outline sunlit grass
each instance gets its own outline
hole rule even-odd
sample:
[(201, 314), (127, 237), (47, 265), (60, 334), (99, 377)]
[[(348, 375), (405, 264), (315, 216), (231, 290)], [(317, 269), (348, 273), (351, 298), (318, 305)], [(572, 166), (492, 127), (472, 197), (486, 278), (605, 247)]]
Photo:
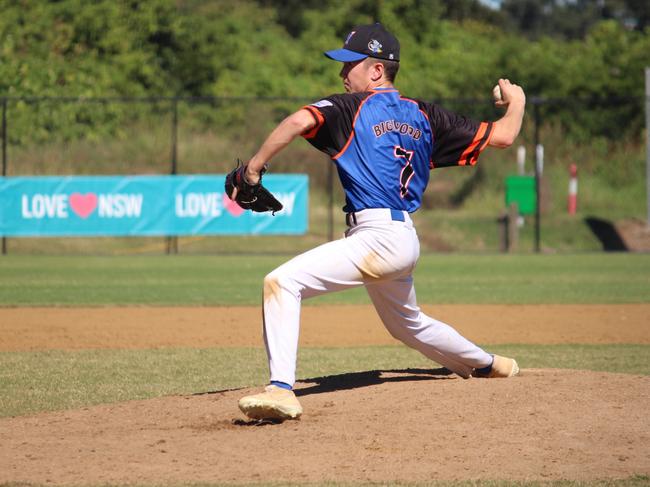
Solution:
[[(173, 256), (125, 256), (121, 257), (55, 256), (7, 256), (0, 259), (0, 306), (51, 305), (85, 306), (94, 305), (258, 305), (264, 275), (293, 256), (280, 255)], [(650, 301), (650, 254), (614, 254), (595, 253), (568, 255), (454, 255), (429, 254), (421, 256), (414, 275), (419, 303), (499, 303), (503, 304), (566, 303), (642, 303)], [(359, 288), (308, 300), (307, 305), (327, 303), (368, 303), (365, 289)]]
[[(76, 351), (0, 352), (0, 416), (17, 416), (41, 411), (60, 410), (169, 395), (203, 393), (265, 384), (268, 379), (267, 359), (263, 348), (219, 348), (203, 349), (170, 348), (153, 350), (98, 350)], [(522, 368), (564, 368), (650, 375), (650, 345), (494, 345), (486, 348), (492, 352), (516, 357)], [(392, 346), (336, 348), (302, 348), (299, 352), (298, 379), (304, 379), (362, 371), (416, 368), (436, 368), (440, 367), (411, 349), (398, 345)]]

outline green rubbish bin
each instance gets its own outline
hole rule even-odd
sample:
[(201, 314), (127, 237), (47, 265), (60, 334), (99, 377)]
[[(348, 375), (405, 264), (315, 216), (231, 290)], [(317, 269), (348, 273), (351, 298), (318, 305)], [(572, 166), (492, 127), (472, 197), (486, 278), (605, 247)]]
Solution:
[(506, 207), (510, 207), (511, 203), (517, 203), (519, 215), (528, 215), (535, 214), (537, 201), (536, 197), (535, 176), (523, 176), (513, 175), (506, 177), (506, 186), (505, 199)]

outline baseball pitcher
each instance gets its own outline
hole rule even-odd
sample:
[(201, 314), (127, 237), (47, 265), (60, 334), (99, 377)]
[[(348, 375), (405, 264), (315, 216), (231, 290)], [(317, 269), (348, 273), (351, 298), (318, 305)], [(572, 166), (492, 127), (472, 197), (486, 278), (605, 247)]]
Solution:
[[(250, 188), (256, 188), (268, 162), (298, 136), (302, 136), (316, 148), (328, 154), (336, 166), (345, 195), (345, 218), (348, 227), (344, 238), (321, 245), (286, 262), (265, 277), (263, 299), (264, 337), (270, 369), (270, 383), (262, 393), (241, 398), (238, 406), (250, 419), (296, 419), (304, 412), (292, 389), (294, 384), (302, 300), (325, 293), (361, 286), (365, 287), (383, 323), (391, 335), (462, 377), (507, 378), (517, 375), (520, 369), (514, 359), (490, 354), (462, 336), (450, 326), (423, 313), (417, 305), (412, 274), (419, 256), (419, 241), (410, 215), (419, 208), (432, 168), (475, 165), (481, 152), (487, 147), (509, 147), (520, 132), (526, 99), (522, 88), (506, 79), (498, 79), (500, 93), (495, 105), (506, 109), (503, 117), (496, 121), (474, 122), (434, 104), (402, 96), (393, 84), (399, 68), (400, 48), (398, 40), (380, 24), (358, 26), (349, 33), (342, 48), (326, 52), (327, 57), (342, 63), (340, 74), (346, 93), (329, 96), (301, 108), (279, 124), (244, 168), (231, 177), (230, 196), (243, 191), (250, 200)], [(272, 202), (264, 204), (270, 209), (277, 208)]]

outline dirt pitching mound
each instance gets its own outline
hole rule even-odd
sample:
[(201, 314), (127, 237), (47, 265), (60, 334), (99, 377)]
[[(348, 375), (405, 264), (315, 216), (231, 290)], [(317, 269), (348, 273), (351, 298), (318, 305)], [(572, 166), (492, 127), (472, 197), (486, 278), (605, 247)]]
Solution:
[(370, 371), (313, 379), (297, 384), (297, 392), (306, 412), (300, 421), (261, 425), (246, 421), (236, 406), (238, 398), (253, 390), (232, 390), (146, 400), (0, 420), (0, 482), (11, 481), (62, 484), (289, 481), (423, 481), (457, 479), (494, 479), (529, 480), (621, 478), (650, 472), (650, 428), (646, 408), (650, 400), (650, 377), (580, 371), (528, 369), (519, 377), (505, 380), (461, 379), (442, 370), (416, 370)]

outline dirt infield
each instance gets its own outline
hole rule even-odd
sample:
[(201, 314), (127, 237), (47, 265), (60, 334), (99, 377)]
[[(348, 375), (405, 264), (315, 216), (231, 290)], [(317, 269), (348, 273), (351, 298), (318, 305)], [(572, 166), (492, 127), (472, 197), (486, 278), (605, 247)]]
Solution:
[[(583, 371), (525, 369), (520, 377), (509, 380), (461, 379), (433, 366), (428, 370), (372, 371), (317, 378), (297, 384), (297, 392), (306, 412), (301, 420), (277, 425), (256, 426), (244, 420), (236, 405), (237, 399), (251, 390), (231, 390), (193, 396), (179, 396), (0, 419), (0, 483), (8, 481), (65, 484), (229, 482), (412, 481), (487, 479), (532, 480), (624, 478), (636, 474), (650, 474), (650, 425), (646, 412), (650, 399), (650, 377)], [(57, 349), (252, 346), (261, 346), (259, 308), (132, 308), (0, 308), (0, 351)], [(479, 343), (650, 343), (650, 305), (446, 306), (424, 307), (427, 312), (450, 323)], [(395, 343), (381, 326), (373, 310), (368, 306), (304, 307), (302, 346), (378, 345)]]
[[(0, 308), (0, 351), (63, 349), (67, 350), (101, 348), (130, 349), (172, 347), (196, 347), (263, 346), (260, 309), (256, 307), (188, 307), (122, 307), (96, 308)], [(473, 341), (483, 344), (520, 343), (539, 344), (578, 343), (650, 343), (650, 304), (630, 304), (626, 305), (451, 305), (422, 306), (426, 313), (452, 325)], [(300, 342), (302, 346), (347, 346), (398, 344), (385, 330), (372, 307), (363, 305), (303, 307)]]

